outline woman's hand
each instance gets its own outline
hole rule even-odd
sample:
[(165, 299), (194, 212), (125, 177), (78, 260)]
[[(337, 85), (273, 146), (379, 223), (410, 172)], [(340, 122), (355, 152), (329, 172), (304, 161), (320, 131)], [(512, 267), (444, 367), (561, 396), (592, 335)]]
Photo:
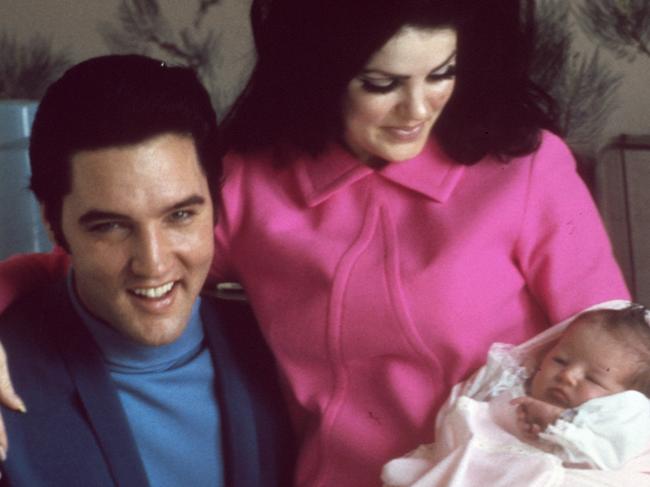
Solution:
[[(7, 357), (4, 348), (0, 342), (0, 403), (12, 409), (25, 413), (26, 408), (23, 402), (14, 390), (9, 373), (7, 362)], [(8, 440), (3, 420), (0, 415), (0, 460), (5, 461), (8, 449)]]
[(539, 434), (545, 430), (549, 424), (554, 423), (564, 411), (564, 409), (546, 402), (526, 396), (522, 396), (512, 400), (510, 403), (517, 406), (517, 425), (521, 433), (526, 437), (530, 439), (537, 439)]

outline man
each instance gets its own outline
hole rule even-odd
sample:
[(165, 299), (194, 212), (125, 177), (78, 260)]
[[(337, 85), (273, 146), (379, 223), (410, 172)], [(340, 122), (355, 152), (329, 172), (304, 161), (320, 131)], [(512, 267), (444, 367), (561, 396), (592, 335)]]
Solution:
[(6, 348), (14, 385), (30, 410), (25, 414), (3, 409), (11, 449), (3, 468), (3, 480), (11, 485), (118, 486), (259, 486), (290, 485), (290, 438), (271, 358), (251, 319), (245, 319), (237, 305), (198, 297), (213, 258), (213, 210), (209, 182), (218, 182), (216, 154), (216, 119), (206, 92), (190, 69), (175, 67), (141, 56), (105, 56), (77, 64), (49, 88), (36, 113), (30, 146), (32, 187), (54, 240), (70, 255), (71, 270), (66, 281), (19, 301), (0, 319), (0, 339)]

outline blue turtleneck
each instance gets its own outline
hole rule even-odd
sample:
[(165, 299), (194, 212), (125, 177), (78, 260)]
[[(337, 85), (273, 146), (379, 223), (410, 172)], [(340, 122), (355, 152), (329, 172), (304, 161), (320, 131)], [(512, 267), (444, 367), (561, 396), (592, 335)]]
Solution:
[(91, 315), (80, 302), (69, 277), (68, 290), (74, 307), (93, 336), (102, 352), (111, 377), (116, 387), (143, 462), (151, 486), (156, 487), (187, 485), (202, 486), (222, 486), (224, 482), (219, 410), (214, 388), (214, 371), (209, 349), (204, 338), (203, 326), (199, 311), (200, 299), (194, 305), (188, 325), (181, 336), (171, 344), (155, 347), (138, 344)]

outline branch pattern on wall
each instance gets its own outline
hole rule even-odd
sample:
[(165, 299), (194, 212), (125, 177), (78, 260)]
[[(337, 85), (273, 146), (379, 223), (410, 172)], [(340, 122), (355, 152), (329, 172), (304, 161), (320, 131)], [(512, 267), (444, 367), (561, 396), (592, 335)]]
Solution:
[[(559, 127), (569, 144), (576, 153), (586, 157), (592, 156), (603, 144), (602, 133), (609, 115), (616, 107), (617, 90), (622, 80), (622, 75), (609, 67), (603, 60), (599, 46), (590, 52), (572, 50), (573, 38), (577, 31), (575, 22), (576, 16), (580, 25), (590, 22), (584, 16), (592, 13), (578, 9), (574, 11), (566, 0), (538, 0), (536, 4), (537, 10), (537, 19), (535, 43), (535, 54), (532, 66), (534, 78), (557, 101)], [(588, 6), (596, 3), (589, 2)]]
[(618, 57), (634, 61), (638, 54), (650, 57), (650, 2), (646, 0), (590, 0), (575, 5), (576, 15), (582, 28), (589, 37), (613, 52)]
[(166, 16), (157, 0), (122, 0), (116, 11), (116, 23), (103, 21), (99, 23), (98, 28), (110, 51), (114, 53), (137, 53), (160, 58), (170, 63), (188, 66), (195, 69), (210, 92), (217, 112), (222, 112), (223, 87), (216, 82), (217, 71), (222, 65), (222, 61), (219, 38), (219, 33), (206, 25), (205, 19), (211, 9), (219, 4), (221, 0), (199, 0), (195, 7), (195, 12), (192, 19), (187, 25), (175, 28), (173, 23)]
[(62, 52), (53, 50), (50, 43), (45, 37), (35, 36), (24, 43), (20, 43), (14, 38), (5, 33), (0, 33), (0, 99), (18, 99), (37, 100), (41, 98), (47, 87), (65, 71), (71, 64), (70, 59)]

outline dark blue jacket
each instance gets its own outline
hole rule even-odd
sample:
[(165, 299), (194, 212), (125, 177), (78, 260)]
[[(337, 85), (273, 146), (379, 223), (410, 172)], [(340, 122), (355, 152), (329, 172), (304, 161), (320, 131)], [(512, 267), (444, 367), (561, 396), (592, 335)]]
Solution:
[[(0, 317), (0, 338), (7, 351), (14, 386), (27, 405), (28, 414), (1, 409), (9, 439), (8, 459), (2, 467), (2, 485), (37, 487), (44, 486), (79, 487), (121, 486), (145, 487), (149, 484), (124, 412), (97, 346), (71, 305), (63, 282), (19, 301)], [(247, 306), (236, 302), (203, 298), (201, 312), (215, 367), (217, 397), (222, 423), (225, 481), (227, 487), (285, 487), (291, 484), (293, 461), (293, 443), (273, 361)]]

